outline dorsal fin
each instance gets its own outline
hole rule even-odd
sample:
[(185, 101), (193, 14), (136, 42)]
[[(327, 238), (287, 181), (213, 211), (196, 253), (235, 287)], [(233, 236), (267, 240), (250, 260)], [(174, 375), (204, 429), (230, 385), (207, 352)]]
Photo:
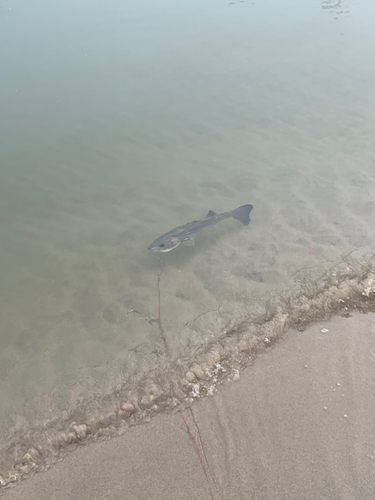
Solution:
[(209, 211), (206, 216), (205, 218), (209, 218), (214, 216), (217, 215), (214, 211), (210, 210)]

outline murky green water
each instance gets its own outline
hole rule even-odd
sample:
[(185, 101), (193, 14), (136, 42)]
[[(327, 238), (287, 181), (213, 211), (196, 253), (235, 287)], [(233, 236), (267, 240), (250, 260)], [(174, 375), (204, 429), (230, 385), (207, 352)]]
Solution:
[[(73, 411), (89, 412), (95, 423), (106, 407), (106, 397), (128, 398), (144, 412), (148, 404), (144, 394), (163, 393), (152, 373), (165, 380), (181, 377), (177, 366), (188, 366), (208, 344), (213, 353), (215, 342), (245, 320), (248, 330), (268, 314), (270, 300), (304, 296), (313, 301), (322, 288), (322, 277), (329, 274), (330, 280), (363, 277), (364, 269), (371, 269), (374, 247), (375, 145), (375, 70), (373, 61), (375, 9), (370, 1), (249, 1), (230, 3), (222, 1), (126, 2), (32, 2), (3, 0), (0, 5), (0, 176), (0, 274), (0, 328), (1, 460), (0, 474), (7, 478), (11, 467), (42, 434), (42, 428), (65, 431)], [(197, 236), (195, 247), (180, 246), (168, 254), (155, 254), (146, 249), (155, 238), (175, 227), (204, 217), (209, 209), (224, 213), (248, 202), (254, 206), (249, 227), (230, 219)], [(148, 376), (149, 392), (136, 385)]]

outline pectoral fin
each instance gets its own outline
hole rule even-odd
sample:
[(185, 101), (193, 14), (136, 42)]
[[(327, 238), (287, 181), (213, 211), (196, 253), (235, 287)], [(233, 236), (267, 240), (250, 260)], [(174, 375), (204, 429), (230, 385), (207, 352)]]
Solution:
[(183, 240), (182, 243), (183, 244), (187, 246), (194, 246), (195, 242), (194, 238), (190, 238), (190, 239)]

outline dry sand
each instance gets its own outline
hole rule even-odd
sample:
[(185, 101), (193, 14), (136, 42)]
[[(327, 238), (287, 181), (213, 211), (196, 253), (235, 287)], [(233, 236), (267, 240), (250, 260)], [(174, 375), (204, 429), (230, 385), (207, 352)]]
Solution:
[[(267, 352), (258, 356), (253, 365), (241, 372), (239, 381), (223, 385), (214, 397), (202, 399), (183, 413), (199, 448), (216, 499), (299, 499), (375, 499), (375, 331), (374, 314), (356, 314), (348, 319), (337, 317), (328, 322), (314, 324), (304, 332), (290, 331)], [(5, 494), (8, 500), (35, 500), (172, 499), (211, 499), (210, 492), (200, 461), (181, 414), (158, 416), (148, 424), (130, 428), (126, 434), (116, 439), (83, 447), (70, 455), (48, 472), (38, 474)]]

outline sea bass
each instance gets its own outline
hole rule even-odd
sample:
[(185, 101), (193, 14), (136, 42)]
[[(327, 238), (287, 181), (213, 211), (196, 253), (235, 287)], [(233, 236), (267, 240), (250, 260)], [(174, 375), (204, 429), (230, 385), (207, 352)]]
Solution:
[(223, 220), (231, 217), (237, 219), (245, 225), (249, 225), (250, 219), (249, 215), (253, 207), (250, 203), (249, 205), (244, 205), (231, 211), (220, 214), (217, 214), (211, 210), (209, 211), (204, 219), (190, 222), (182, 226), (177, 227), (157, 238), (147, 249), (157, 252), (169, 252), (181, 244), (189, 246), (193, 246), (195, 242), (195, 235), (203, 229), (204, 229), (218, 223)]

